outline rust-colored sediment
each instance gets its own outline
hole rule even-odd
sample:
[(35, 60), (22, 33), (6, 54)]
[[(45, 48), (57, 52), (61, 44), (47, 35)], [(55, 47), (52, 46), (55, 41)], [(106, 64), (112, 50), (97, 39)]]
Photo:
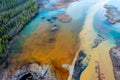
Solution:
[(17, 64), (22, 65), (27, 63), (40, 62), (41, 65), (47, 64), (51, 65), (52, 69), (56, 74), (59, 79), (60, 77), (60, 80), (67, 80), (68, 75), (68, 71), (60, 66), (62, 66), (62, 64), (71, 64), (74, 58), (76, 52), (78, 48), (77, 46), (78, 42), (78, 39), (75, 31), (74, 33), (72, 30), (74, 28), (70, 27), (65, 27), (65, 26), (58, 29), (60, 30), (56, 32), (52, 32), (50, 31), (50, 27), (49, 25), (45, 23), (41, 23), (41, 24), (37, 30), (33, 33), (32, 34), (29, 39), (28, 38), (23, 47), (23, 50), (21, 54), (15, 56), (15, 60), (14, 58), (12, 62), (13, 63), (12, 67), (15, 67)]

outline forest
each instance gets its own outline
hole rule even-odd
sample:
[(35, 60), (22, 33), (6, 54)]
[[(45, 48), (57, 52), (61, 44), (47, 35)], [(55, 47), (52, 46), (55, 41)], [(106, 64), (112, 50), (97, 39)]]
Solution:
[(0, 62), (2, 59), (5, 55), (4, 55), (8, 47), (8, 45), (12, 37), (14, 37), (28, 22), (34, 17), (35, 17), (38, 12), (38, 4), (36, 0), (0, 0)]

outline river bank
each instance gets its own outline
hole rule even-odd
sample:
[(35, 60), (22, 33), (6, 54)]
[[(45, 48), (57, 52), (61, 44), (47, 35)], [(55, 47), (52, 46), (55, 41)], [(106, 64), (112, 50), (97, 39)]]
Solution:
[[(6, 69), (7, 70), (11, 70), (14, 72), (21, 69), (20, 67), (23, 67), (27, 65), (37, 63), (41, 66), (48, 65), (51, 67), (51, 71), (57, 79), (55, 77), (55, 80), (71, 80), (72, 78), (76, 80), (77, 79), (78, 80), (80, 77), (80, 80), (100, 80), (101, 72), (105, 80), (114, 80), (114, 77), (112, 69), (112, 63), (110, 59), (109, 52), (110, 48), (116, 45), (114, 43), (111, 39), (104, 37), (104, 35), (94, 30), (94, 17), (98, 10), (98, 8), (102, 8), (107, 1), (103, 2), (100, 0), (100, 2), (95, 0), (91, 1), (83, 0), (85, 1), (79, 1), (71, 3), (71, 4), (64, 8), (55, 10), (45, 10), (39, 13), (36, 18), (31, 21), (20, 33), (17, 40), (21, 42), (22, 40), (22, 44), (20, 46), (17, 42), (12, 48), (12, 50), (16, 50), (18, 49), (18, 52), (13, 52), (9, 58), (8, 59), (9, 64), (5, 62), (5, 65), (8, 65)], [(61, 14), (66, 14), (64, 15), (66, 16), (62, 15), (62, 17), (60, 21), (56, 16)], [(68, 17), (67, 21), (66, 21), (65, 16)], [(95, 72), (98, 71), (99, 73)], [(30, 77), (32, 77), (31, 74)], [(65, 23), (64, 21), (65, 18)]]
[[(88, 56), (90, 55), (91, 58), (87, 67), (83, 72), (81, 76), (80, 80), (92, 80), (97, 79), (99, 80), (99, 78), (97, 78), (97, 75), (99, 74), (97, 74), (95, 69), (96, 65), (96, 61), (99, 61), (100, 63), (100, 67), (102, 68), (101, 72), (105, 75), (105, 80), (115, 80), (114, 77), (112, 69), (113, 68), (112, 65), (109, 54), (108, 55), (110, 48), (114, 46), (114, 43), (109, 43), (112, 41), (108, 40), (107, 40), (103, 42), (97, 47), (94, 49), (91, 48), (92, 45), (97, 36), (97, 31), (96, 33), (93, 27), (93, 17), (96, 12), (97, 12), (98, 8), (104, 7), (104, 3), (105, 5), (109, 0), (104, 1), (106, 2), (102, 2), (98, 3), (92, 7), (89, 11), (89, 15), (88, 15), (84, 24), (82, 32), (80, 32), (81, 45), (82, 51), (83, 49)], [(86, 61), (83, 62), (86, 64)], [(108, 47), (105, 47), (106, 46)]]
[[(26, 31), (27, 29), (22, 30), (23, 40), (23, 44), (22, 51), (20, 53), (14, 54), (15, 53), (11, 54), (14, 55), (7, 60), (10, 62), (9, 69), (14, 67), (15, 70), (12, 69), (14, 73), (14, 71), (21, 66), (22, 66), (28, 63), (31, 63), (38, 62), (42, 65), (47, 64), (51, 65), (52, 67), (53, 72), (56, 73), (56, 76), (61, 79), (66, 80), (68, 76), (69, 75), (67, 70), (61, 67), (62, 64), (71, 64), (75, 54), (76, 50), (77, 50), (78, 38), (77, 33), (78, 35), (79, 30), (77, 25), (73, 28), (72, 24), (71, 26), (69, 25), (63, 26), (65, 25), (57, 25), (58, 27), (62, 27), (56, 32), (50, 31), (52, 25), (51, 25), (47, 22), (43, 23), (41, 23), (39, 27), (36, 30), (29, 31), (30, 33), (31, 34), (23, 35), (24, 34), (26, 34)], [(53, 15), (54, 17), (57, 13), (57, 9)], [(48, 18), (46, 15), (45, 20), (49, 19), (49, 15)], [(43, 21), (45, 21), (44, 20), (39, 18), (38, 20)], [(28, 25), (31, 26), (35, 26), (36, 28), (36, 25)], [(58, 21), (58, 23), (59, 23), (61, 24), (62, 23)], [(31, 31), (36, 31), (32, 33), (33, 32)], [(42, 14), (41, 17), (43, 17)], [(38, 22), (37, 25), (39, 25)], [(69, 42), (67, 41), (68, 39), (69, 41)], [(77, 30), (78, 32), (75, 31)], [(65, 73), (64, 75), (62, 74)], [(62, 13), (61, 11), (60, 13)], [(25, 41), (24, 39), (25, 37)], [(32, 41), (32, 45), (31, 43)], [(59, 10), (58, 11), (59, 13)], [(45, 25), (46, 24), (48, 25)], [(70, 43), (72, 44), (69, 44)]]
[[(19, 65), (19, 66), (24, 64), (29, 63), (39, 62), (41, 65), (48, 64), (52, 66), (53, 72), (55, 72), (57, 76), (61, 79), (66, 80), (68, 75), (68, 71), (60, 66), (63, 64), (71, 64), (73, 59), (75, 55), (75, 53), (77, 49), (77, 45), (78, 41), (77, 37), (76, 32), (71, 31), (72, 29), (72, 27), (68, 26), (69, 27), (65, 26), (62, 26), (58, 32), (54, 33), (55, 32), (50, 32), (50, 26), (45, 22), (46, 23), (41, 23), (40, 27), (33, 33), (32, 34), (28, 40), (27, 38), (27, 40), (23, 46), (23, 50), (22, 53), (15, 56), (13, 57), (15, 57), (12, 61), (12, 67), (16, 67), (18, 63)], [(72, 44), (69, 44), (70, 43)]]

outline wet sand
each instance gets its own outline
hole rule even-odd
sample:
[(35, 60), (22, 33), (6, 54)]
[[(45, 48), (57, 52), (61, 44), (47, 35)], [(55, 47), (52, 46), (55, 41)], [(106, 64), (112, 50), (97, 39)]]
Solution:
[(32, 34), (28, 40), (27, 38), (27, 40), (23, 46), (23, 52), (15, 56), (14, 57), (12, 61), (13, 65), (10, 67), (17, 67), (17, 65), (21, 66), (25, 64), (30, 63), (38, 62), (42, 65), (47, 64), (51, 65), (53, 72), (55, 72), (57, 76), (60, 80), (67, 80), (68, 74), (68, 70), (67, 70), (64, 68), (62, 68), (62, 64), (72, 64), (72, 62), (75, 56), (76, 52), (78, 48), (78, 38), (79, 40), (77, 33), (79, 33), (72, 30), (74, 30), (72, 26), (61, 26), (57, 32), (51, 32), (50, 29), (50, 25), (46, 22), (42, 22), (44, 23), (41, 23), (38, 29), (33, 33)]
[[(87, 15), (86, 20), (84, 24), (86, 25), (83, 26), (83, 30), (81, 31), (79, 36), (80, 36), (81, 43), (80, 47), (81, 45), (82, 51), (83, 49), (86, 54), (91, 56), (91, 60), (89, 62), (88, 66), (83, 72), (81, 76), (80, 80), (101, 80), (99, 79), (98, 78), (98, 73), (96, 73), (96, 71), (95, 67), (97, 66), (96, 61), (98, 61), (101, 69), (100, 68), (100, 72), (104, 74), (105, 79), (103, 80), (115, 80), (114, 77), (112, 64), (110, 58), (109, 52), (110, 48), (114, 46), (113, 42), (112, 44), (110, 40), (107, 40), (103, 42), (97, 47), (94, 49), (91, 48), (91, 47), (93, 43), (95, 38), (96, 38), (97, 34), (94, 29), (93, 26), (93, 17), (96, 12), (97, 12), (98, 8), (100, 8), (104, 6), (104, 4), (108, 2), (110, 0), (105, 0), (103, 3), (102, 1), (93, 6), (88, 12), (88, 17)], [(86, 64), (86, 61), (83, 62)]]

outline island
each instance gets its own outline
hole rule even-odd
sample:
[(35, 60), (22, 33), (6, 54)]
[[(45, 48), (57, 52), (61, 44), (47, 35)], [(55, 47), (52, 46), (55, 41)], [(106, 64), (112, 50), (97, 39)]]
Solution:
[(107, 17), (107, 21), (110, 23), (114, 24), (120, 22), (120, 10), (118, 10), (115, 6), (109, 5), (105, 5), (104, 8), (107, 9), (106, 12), (105, 16)]
[(120, 47), (113, 47), (110, 51), (110, 55), (113, 65), (113, 69), (115, 77), (116, 80), (120, 80)]
[[(9, 45), (10, 43), (13, 39), (24, 27), (26, 25), (34, 18), (36, 17), (39, 12), (43, 10), (48, 9), (52, 10), (54, 7), (54, 9), (58, 9), (58, 8), (60, 9), (64, 7), (65, 9), (71, 2), (78, 1), (76, 0), (55, 0), (57, 1), (51, 0), (28, 0), (30, 1), (22, 0), (10, 0), (9, 2), (6, 0), (2, 0), (1, 2), (2, 4), (0, 6), (1, 7), (0, 10), (0, 27), (1, 25), (0, 30), (0, 63), (2, 64), (7, 57), (8, 53), (9, 53), (9, 49), (11, 45)], [(57, 16), (59, 21), (66, 22), (70, 22), (71, 20), (71, 18), (69, 16), (65, 14), (62, 14)], [(55, 25), (52, 29), (51, 27), (51, 31), (57, 31), (58, 29)], [(44, 16), (41, 18), (44, 19)], [(56, 19), (55, 16), (54, 19)], [(51, 23), (53, 23), (52, 21)]]
[(63, 14), (59, 14), (57, 17), (58, 20), (62, 22), (67, 23), (71, 21), (72, 19), (70, 16), (65, 13)]
[[(49, 17), (42, 15), (39, 19), (43, 20), (43, 24), (42, 22), (35, 32), (31, 33), (30, 37), (25, 42), (22, 47), (18, 48), (21, 49), (16, 53), (21, 53), (17, 55), (14, 56), (21, 58), (21, 59), (16, 58), (16, 60), (15, 61), (12, 57), (10, 60), (10, 56), (13, 57), (16, 52), (10, 50), (16, 50), (16, 46), (20, 46), (15, 44), (18, 39), (18, 42), (21, 36), (25, 37), (23, 36), (25, 35), (17, 35), (19, 33), (25, 28), (28, 23), (31, 23), (31, 20), (34, 20), (34, 18), (38, 17), (37, 14), (42, 13), (42, 10), (52, 10), (52, 8), (51, 7), (45, 8), (45, 6), (53, 4), (54, 3), (51, 2), (55, 0), (31, 0), (27, 1), (23, 0), (14, 0), (17, 1), (11, 0), (9, 1), (14, 3), (11, 4), (17, 4), (15, 5), (8, 5), (5, 11), (1, 11), (0, 15), (4, 15), (0, 17), (0, 23), (2, 28), (0, 30), (0, 59), (1, 64), (0, 71), (1, 69), (0, 76), (0, 80), (23, 80), (23, 79), (27, 80), (39, 79), (37, 78), (44, 80), (66, 80), (69, 74), (69, 72), (65, 69), (60, 66), (63, 64), (71, 64), (76, 52), (77, 48), (78, 48), (77, 43), (79, 38), (76, 37), (79, 36), (74, 34), (79, 33), (74, 31), (73, 27), (65, 27), (67, 26), (59, 27), (61, 26), (55, 22), (60, 21), (66, 23), (70, 22), (72, 20), (69, 15), (68, 15), (64, 12), (62, 15), (61, 13), (54, 16)], [(57, 4), (56, 7), (52, 7), (55, 9), (59, 9), (63, 8), (62, 5), (65, 8), (72, 2), (77, 0), (56, 0), (55, 4)], [(43, 73), (41, 78), (41, 73), (48, 72), (49, 72), (51, 73), (44, 76)], [(8, 57), (4, 58), (6, 51), (8, 50)], [(32, 55), (26, 53), (30, 51)], [(47, 64), (49, 67), (45, 68)], [(66, 42), (67, 38), (68, 39), (70, 40)], [(5, 0), (4, 4), (5, 4), (7, 0)], [(28, 44), (32, 42), (34, 44)], [(35, 54), (34, 51), (38, 51)], [(34, 63), (36, 62), (40, 63), (38, 64)], [(38, 68), (43, 68), (43, 70), (42, 70)], [(37, 41), (32, 41), (34, 40), (39, 40)], [(9, 49), (7, 50), (7, 47), (9, 47)], [(41, 71), (39, 75), (38, 72)], [(7, 8), (12, 7), (9, 9)], [(37, 25), (35, 24), (36, 25), (32, 27), (34, 27)], [(17, 39), (16, 40), (16, 35), (17, 37)], [(13, 55), (9, 54), (12, 53)], [(8, 46), (11, 45), (10, 47)], [(62, 46), (64, 47), (59, 47)], [(41, 55), (43, 56), (38, 56)], [(34, 60), (33, 58), (34, 55)], [(25, 59), (28, 58), (30, 59)]]

